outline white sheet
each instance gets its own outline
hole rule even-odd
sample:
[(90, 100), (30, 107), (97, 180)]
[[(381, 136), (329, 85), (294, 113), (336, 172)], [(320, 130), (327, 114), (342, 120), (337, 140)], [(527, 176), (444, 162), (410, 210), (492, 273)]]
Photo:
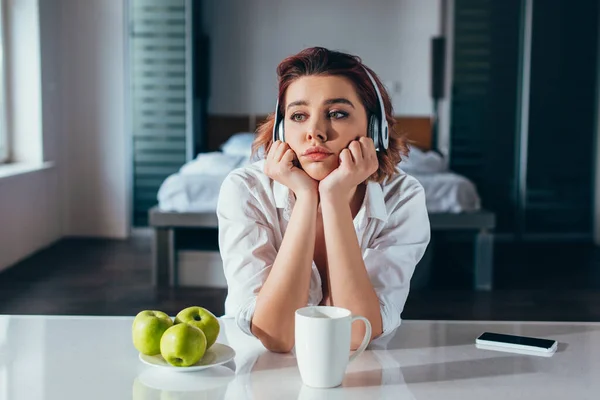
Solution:
[(479, 210), (481, 207), (480, 199), (474, 183), (464, 176), (449, 171), (430, 174), (424, 173), (411, 173), (424, 187), (426, 198), (426, 206), (429, 213), (440, 213), (445, 212), (452, 213), (471, 212)]
[(182, 166), (179, 172), (171, 175), (165, 180), (159, 189), (157, 197), (160, 209), (167, 211), (184, 212), (214, 212), (216, 209), (220, 187), (227, 174), (232, 170), (242, 166), (249, 162), (248, 157), (239, 155), (231, 155), (218, 152), (200, 153), (195, 159)]
[(221, 184), (227, 175), (184, 175), (177, 173), (170, 176), (164, 181), (159, 190), (158, 195), (159, 208), (165, 211), (184, 212), (212, 212), (216, 211), (218, 196)]

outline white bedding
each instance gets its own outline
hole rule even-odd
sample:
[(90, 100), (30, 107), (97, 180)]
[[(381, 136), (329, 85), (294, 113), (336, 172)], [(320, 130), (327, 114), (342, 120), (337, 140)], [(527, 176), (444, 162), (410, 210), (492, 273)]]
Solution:
[(159, 189), (157, 197), (160, 209), (167, 211), (184, 212), (214, 212), (216, 208), (220, 187), (227, 174), (234, 169), (242, 166), (249, 162), (248, 157), (241, 155), (232, 155), (219, 152), (213, 152), (199, 154), (196, 159), (185, 164), (178, 173), (170, 175), (163, 183)]
[[(216, 152), (201, 154), (193, 161), (183, 166), (179, 172), (168, 177), (161, 186), (158, 193), (159, 208), (166, 211), (187, 212), (214, 212), (216, 208), (220, 187), (227, 174), (232, 170), (250, 162), (249, 158), (238, 154), (233, 155)], [(402, 170), (418, 179), (425, 189), (427, 209), (431, 213), (440, 213), (444, 212), (455, 213), (475, 211), (480, 208), (480, 200), (475, 185), (465, 177), (447, 170), (444, 162), (441, 157), (432, 152), (424, 153), (412, 149), (410, 160), (400, 163)]]
[(164, 181), (159, 190), (158, 195), (159, 208), (164, 211), (187, 212), (212, 212), (216, 211), (218, 196), (221, 185), (226, 175), (189, 175), (173, 174)]
[(429, 213), (456, 213), (476, 211), (480, 209), (480, 199), (475, 186), (470, 180), (463, 176), (452, 172), (447, 171), (429, 174), (415, 173), (410, 173), (423, 185), (426, 196), (426, 206)]

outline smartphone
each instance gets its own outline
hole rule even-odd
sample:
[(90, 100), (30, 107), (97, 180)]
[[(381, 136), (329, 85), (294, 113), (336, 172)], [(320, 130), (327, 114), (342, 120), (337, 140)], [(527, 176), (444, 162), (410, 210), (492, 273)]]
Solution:
[(530, 352), (553, 353), (557, 350), (557, 341), (553, 340), (540, 338), (521, 336), (488, 332), (485, 332), (476, 339), (476, 344), (492, 347), (498, 347), (512, 349), (529, 351)]

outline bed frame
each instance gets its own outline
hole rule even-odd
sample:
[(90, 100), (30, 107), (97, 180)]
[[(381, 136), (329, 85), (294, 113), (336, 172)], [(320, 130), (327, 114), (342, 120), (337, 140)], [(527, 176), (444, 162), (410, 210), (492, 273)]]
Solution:
[[(154, 229), (152, 281), (155, 286), (166, 286), (177, 287), (179, 283), (179, 274), (178, 251), (185, 249), (192, 249), (218, 252), (217, 233), (218, 221), (215, 213), (192, 213), (164, 212), (155, 207), (149, 211), (149, 224)], [(488, 291), (493, 288), (493, 233), (495, 226), (495, 215), (491, 212), (483, 210), (477, 212), (456, 214), (448, 213), (433, 213), (429, 215), (432, 232), (439, 231), (456, 231), (471, 232), (475, 233), (474, 248), (474, 280), (473, 284), (475, 289)]]

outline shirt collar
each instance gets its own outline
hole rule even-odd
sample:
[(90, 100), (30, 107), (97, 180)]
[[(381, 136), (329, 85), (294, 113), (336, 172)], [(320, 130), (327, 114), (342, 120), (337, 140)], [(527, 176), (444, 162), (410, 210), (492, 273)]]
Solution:
[[(368, 181), (365, 196), (364, 205), (366, 209), (366, 216), (369, 218), (376, 218), (386, 222), (388, 218), (387, 210), (381, 185), (378, 182)], [(273, 189), (276, 208), (288, 209), (292, 205), (291, 192), (287, 187), (273, 180), (274, 184)]]

